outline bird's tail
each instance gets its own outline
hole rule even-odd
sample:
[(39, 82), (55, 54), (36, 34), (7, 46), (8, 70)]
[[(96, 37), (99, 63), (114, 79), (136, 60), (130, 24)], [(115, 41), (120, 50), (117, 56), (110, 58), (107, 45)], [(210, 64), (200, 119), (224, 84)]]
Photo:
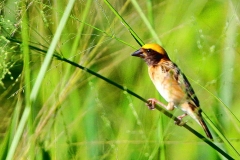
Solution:
[(187, 113), (201, 125), (205, 132), (208, 138), (211, 138), (209, 139), (213, 140), (213, 138), (205, 122), (202, 117), (202, 113), (201, 115), (202, 110), (198, 107), (195, 107), (197, 106), (190, 104), (192, 103), (188, 103), (188, 105), (190, 105), (189, 109), (190, 108)]
[(207, 126), (202, 117), (202, 113), (201, 115), (202, 109), (201, 111), (200, 107), (198, 107), (195, 105), (191, 103), (187, 103), (187, 105), (183, 104), (185, 105), (182, 105), (182, 108), (185, 108), (185, 112), (189, 115), (197, 122), (201, 125), (205, 132), (207, 137), (212, 140), (213, 140), (213, 138)]
[(198, 121), (204, 130), (208, 138), (211, 138), (209, 139), (213, 140), (213, 138), (210, 131), (209, 130), (206, 124), (202, 118), (203, 117), (199, 117), (198, 120)]

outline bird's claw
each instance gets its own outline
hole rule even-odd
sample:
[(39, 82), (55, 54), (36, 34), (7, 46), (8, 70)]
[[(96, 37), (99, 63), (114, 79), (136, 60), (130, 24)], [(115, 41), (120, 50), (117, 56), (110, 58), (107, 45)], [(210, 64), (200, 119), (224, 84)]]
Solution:
[(178, 120), (175, 120), (174, 123), (179, 126), (182, 126), (186, 124), (187, 123), (182, 121), (182, 120), (187, 114), (186, 113), (182, 115), (177, 117)]
[(154, 110), (155, 108), (155, 104), (158, 102), (156, 101), (158, 100), (151, 98), (147, 100), (149, 101), (146, 103), (146, 104), (150, 110)]
[(181, 121), (183, 120), (177, 119), (179, 120), (175, 120), (174, 123), (179, 126), (182, 126), (186, 124), (186, 122)]

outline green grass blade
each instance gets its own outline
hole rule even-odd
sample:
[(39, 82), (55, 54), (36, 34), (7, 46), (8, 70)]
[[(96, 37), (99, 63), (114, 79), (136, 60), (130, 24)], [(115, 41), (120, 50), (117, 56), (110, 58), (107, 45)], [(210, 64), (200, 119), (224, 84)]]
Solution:
[(155, 42), (159, 44), (160, 45), (162, 45), (162, 43), (159, 38), (153, 27), (149, 21), (140, 7), (137, 1), (135, 0), (131, 0), (133, 4), (133, 5), (136, 9), (143, 21), (146, 25), (148, 29), (147, 31), (149, 31), (153, 37)]
[[(78, 45), (79, 47), (80, 41), (79, 43), (82, 33), (83, 29), (85, 25), (84, 23), (81, 23), (77, 34), (73, 44), (72, 49), (70, 54), (73, 54), (70, 56), (72, 56), (76, 53), (77, 49)], [(92, 1), (93, 0), (88, 0), (85, 8), (83, 12), (82, 19), (83, 22), (85, 22), (88, 17), (87, 18), (88, 14), (88, 13), (91, 7)]]
[(6, 160), (12, 160), (16, 149), (19, 141), (23, 132), (25, 125), (29, 117), (30, 113), (30, 106), (27, 106), (24, 110), (23, 114), (20, 121), (19, 125), (16, 132), (14, 136), (14, 138), (12, 142), (8, 153), (7, 156)]
[[(25, 93), (25, 99), (26, 107), (24, 112), (23, 114), (24, 119), (26, 117), (26, 114), (29, 114), (31, 110), (30, 102), (30, 58), (28, 44), (29, 39), (28, 34), (28, 14), (27, 7), (25, 1), (22, 1), (22, 22), (21, 24), (22, 32), (21, 32), (23, 44), (22, 42), (22, 48), (24, 60), (24, 76), (25, 90), (24, 95)], [(20, 120), (19, 128), (14, 136), (14, 138), (10, 147), (10, 149), (6, 159), (10, 159), (9, 160), (13, 158), (15, 150), (16, 150), (19, 140), (21, 136), (27, 119), (25, 119), (21, 121)], [(33, 131), (32, 119), (32, 116), (30, 116), (29, 123), (28, 127), (31, 135)], [(30, 151), (34, 145), (34, 143), (30, 143)], [(34, 154), (31, 154), (31, 159), (33, 159)], [(34, 152), (29, 152), (32, 153)]]
[(36, 98), (43, 79), (49, 65), (53, 55), (58, 42), (60, 38), (62, 32), (64, 28), (69, 16), (74, 3), (75, 3), (75, 0), (70, 0), (63, 15), (58, 27), (51, 43), (48, 50), (44, 61), (37, 78), (32, 90), (31, 95), (31, 101), (34, 101)]
[[(23, 14), (22, 21), (22, 38), (23, 42), (22, 44), (22, 48), (24, 59), (24, 81), (25, 87), (24, 91), (25, 97), (25, 101), (26, 107), (33, 107), (29, 104), (31, 103), (30, 100), (31, 85), (31, 81), (30, 74), (31, 76), (30, 69), (30, 62), (29, 43), (29, 32), (28, 23), (29, 25), (28, 16), (27, 3), (24, 2), (26, 1), (22, 1)], [(33, 124), (34, 119), (33, 115), (32, 108), (29, 108), (30, 112), (30, 114), (28, 120), (28, 125), (27, 125), (29, 132), (28, 131), (29, 137), (29, 148), (30, 152), (28, 152), (29, 154), (29, 159), (34, 159), (34, 151), (35, 143), (32, 142), (32, 134), (34, 133), (34, 129)]]
[(153, 8), (153, 4), (152, 0), (147, 0), (146, 4), (147, 2), (147, 11), (149, 12), (147, 12), (149, 23), (152, 24), (150, 25), (154, 27), (154, 21)]
[(134, 38), (138, 43), (140, 46), (144, 45), (144, 43), (137, 35), (128, 24), (119, 14), (110, 3), (106, 0), (103, 1), (106, 3), (106, 4), (112, 11), (119, 19), (129, 31)]

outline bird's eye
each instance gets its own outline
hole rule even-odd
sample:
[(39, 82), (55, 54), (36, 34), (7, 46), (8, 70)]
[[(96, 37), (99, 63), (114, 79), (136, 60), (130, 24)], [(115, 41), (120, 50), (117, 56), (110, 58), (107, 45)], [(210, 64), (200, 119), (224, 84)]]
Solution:
[(147, 49), (147, 53), (150, 53), (152, 51), (149, 49)]

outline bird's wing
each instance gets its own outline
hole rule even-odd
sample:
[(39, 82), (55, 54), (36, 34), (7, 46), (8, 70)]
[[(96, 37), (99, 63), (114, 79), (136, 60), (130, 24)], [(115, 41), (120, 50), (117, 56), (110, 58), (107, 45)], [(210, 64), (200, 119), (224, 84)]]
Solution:
[(181, 78), (182, 77), (184, 81), (183, 80), (186, 90), (186, 91), (188, 95), (191, 99), (196, 105), (198, 108), (200, 106), (199, 101), (191, 85), (185, 75), (182, 73), (181, 76), (182, 74)]
[(182, 88), (186, 90), (185, 91), (190, 99), (194, 102), (197, 107), (199, 107), (200, 106), (199, 101), (191, 85), (186, 77), (181, 71), (175, 63), (172, 63), (172, 67), (170, 68), (175, 68), (170, 71), (171, 72), (173, 73), (173, 76)]

